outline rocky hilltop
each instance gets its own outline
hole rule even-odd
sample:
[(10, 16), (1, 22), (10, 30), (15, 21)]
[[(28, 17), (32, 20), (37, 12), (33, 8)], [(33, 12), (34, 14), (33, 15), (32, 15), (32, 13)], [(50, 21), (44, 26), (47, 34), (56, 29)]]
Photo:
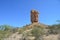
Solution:
[(31, 19), (31, 24), (21, 27), (23, 28), (19, 28), (19, 30), (15, 33), (14, 33), (7, 38), (3, 39), (6, 40), (60, 40), (60, 31), (59, 27), (60, 29), (59, 25), (57, 28), (56, 24), (54, 27), (46, 25), (42, 23), (39, 23), (38, 18), (38, 16), (39, 12), (35, 10), (31, 10), (30, 14), (31, 12), (31, 17), (30, 15)]
[[(37, 36), (38, 37), (39, 36), (39, 39), (38, 40), (60, 40), (60, 34), (59, 33), (55, 34), (55, 33), (50, 33), (49, 31), (51, 30), (45, 27), (47, 27), (47, 25), (39, 24), (39, 23), (33, 23), (33, 24), (27, 25), (21, 28), (21, 29), (19, 29), (19, 31), (9, 36), (8, 38), (6, 38), (4, 40), (35, 40), (35, 36)], [(21, 31), (22, 31), (22, 32)], [(20, 32), (21, 32), (21, 33)], [(32, 33), (33, 32), (33, 33)], [(38, 35), (38, 36), (37, 35)]]

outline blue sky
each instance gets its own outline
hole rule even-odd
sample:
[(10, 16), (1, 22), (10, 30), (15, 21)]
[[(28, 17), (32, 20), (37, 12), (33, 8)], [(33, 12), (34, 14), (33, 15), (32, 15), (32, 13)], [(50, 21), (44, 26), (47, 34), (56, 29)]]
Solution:
[(57, 23), (56, 22), (56, 20), (60, 20), (59, 16), (60, 18), (60, 0), (0, 0), (0, 25), (6, 24), (9, 25), (17, 27), (20, 27), (27, 24), (31, 24), (30, 19), (30, 11), (33, 9), (37, 10), (37, 12), (38, 10), (40, 14), (39, 15), (39, 22), (49, 25)]

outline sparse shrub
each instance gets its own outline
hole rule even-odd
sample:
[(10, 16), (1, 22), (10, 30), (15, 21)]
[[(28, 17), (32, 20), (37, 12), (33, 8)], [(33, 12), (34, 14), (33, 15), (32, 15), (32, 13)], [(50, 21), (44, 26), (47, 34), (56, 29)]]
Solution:
[(12, 28), (10, 27), (12, 26), (6, 25), (1, 25), (0, 28), (0, 40), (4, 40), (3, 39), (8, 37), (11, 33), (12, 32), (10, 32)]
[(35, 35), (35, 40), (41, 40), (39, 39), (41, 36), (41, 39), (44, 34), (44, 29), (40, 27), (34, 27), (31, 32), (34, 37)]
[(18, 34), (24, 33), (22, 32), (25, 30), (21, 29), (17, 31), (20, 32)]
[(50, 26), (49, 27), (50, 30), (49, 31), (50, 34), (59, 34), (60, 30), (60, 24), (55, 24)]

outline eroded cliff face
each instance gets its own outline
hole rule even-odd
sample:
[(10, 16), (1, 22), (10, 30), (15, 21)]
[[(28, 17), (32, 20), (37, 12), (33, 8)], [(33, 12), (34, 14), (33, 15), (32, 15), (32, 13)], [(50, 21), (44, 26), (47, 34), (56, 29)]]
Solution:
[(31, 10), (31, 23), (37, 23), (38, 21), (38, 12), (35, 10)]

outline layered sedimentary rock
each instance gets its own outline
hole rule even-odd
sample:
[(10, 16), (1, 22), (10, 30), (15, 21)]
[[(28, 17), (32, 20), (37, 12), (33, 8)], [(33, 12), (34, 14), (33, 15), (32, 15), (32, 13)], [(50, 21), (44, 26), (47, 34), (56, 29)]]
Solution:
[(31, 23), (39, 22), (38, 21), (38, 12), (35, 10), (31, 10)]

